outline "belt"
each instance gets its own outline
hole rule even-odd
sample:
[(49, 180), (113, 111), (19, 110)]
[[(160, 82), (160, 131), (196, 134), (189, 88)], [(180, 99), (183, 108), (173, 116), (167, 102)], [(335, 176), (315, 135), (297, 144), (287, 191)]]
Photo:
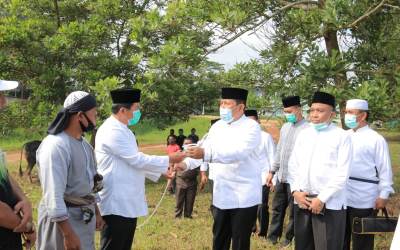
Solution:
[(379, 184), (379, 181), (377, 181), (366, 179), (354, 177), (349, 177), (349, 179), (361, 182), (376, 184)]
[(91, 205), (95, 203), (95, 197), (92, 195), (88, 195), (81, 197), (77, 197), (66, 195), (64, 195), (64, 201), (67, 207), (82, 207)]

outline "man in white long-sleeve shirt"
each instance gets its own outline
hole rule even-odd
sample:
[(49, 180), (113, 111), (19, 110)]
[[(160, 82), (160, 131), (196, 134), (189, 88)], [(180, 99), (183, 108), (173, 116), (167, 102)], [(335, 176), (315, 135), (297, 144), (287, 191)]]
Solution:
[(104, 189), (99, 193), (101, 200), (99, 203), (100, 212), (107, 224), (101, 232), (101, 249), (119, 250), (131, 248), (138, 217), (147, 215), (147, 205), (145, 197), (145, 177), (155, 181), (159, 178), (162, 173), (166, 173), (170, 162), (173, 163), (182, 161), (184, 157), (184, 153), (177, 153), (167, 156), (153, 156), (144, 154), (139, 152), (135, 136), (127, 125), (134, 125), (140, 120), (140, 111), (139, 107), (140, 97), (140, 90), (136, 89), (119, 89), (111, 91), (111, 95), (113, 103), (112, 110), (112, 114), (102, 125), (97, 132), (95, 151), (98, 164), (98, 171), (104, 176)]
[(244, 115), (245, 105), (248, 91), (242, 89), (234, 88), (223, 88), (221, 94), (222, 98), (220, 102), (220, 114), (221, 120), (215, 123), (211, 128), (207, 138), (204, 142), (201, 147), (190, 147), (187, 151), (187, 156), (196, 159), (203, 159), (205, 162), (212, 163), (214, 183), (213, 194), (213, 215), (214, 219), (213, 232), (213, 249), (218, 250), (228, 250), (232, 240), (232, 250), (245, 250), (250, 249), (250, 239), (252, 227), (256, 217), (258, 205), (261, 203), (261, 169), (258, 158), (259, 152), (259, 145), (261, 142), (261, 130), (258, 123), (248, 118)]
[[(267, 176), (273, 163), (275, 155), (275, 151), (276, 147), (272, 137), (270, 134), (264, 131), (261, 131), (260, 156), (260, 163), (262, 170), (261, 176), (262, 186), (262, 202), (259, 206), (257, 215), (259, 223), (259, 229), (258, 236), (262, 237), (266, 237), (267, 235), (269, 220), (268, 202), (269, 198), (270, 187), (267, 186)], [(245, 112), (246, 117), (254, 120), (258, 123), (260, 123), (258, 116), (257, 110), (251, 109), (246, 109)], [(256, 222), (253, 230), (254, 232), (256, 228)]]
[(346, 185), (352, 157), (352, 144), (348, 133), (332, 123), (335, 113), (335, 98), (330, 94), (323, 92), (316, 92), (313, 97), (309, 118), (311, 126), (300, 133), (296, 141), (289, 163), (289, 169), (292, 179), (290, 184), (295, 202), (294, 210), (295, 238), (295, 249), (302, 250), (314, 249), (323, 250), (337, 250), (343, 248), (346, 218)]
[(369, 114), (368, 101), (357, 99), (347, 101), (346, 108), (345, 123), (349, 130), (350, 136), (353, 146), (353, 158), (350, 170), (350, 176), (347, 185), (347, 219), (345, 243), (344, 250), (350, 250), (350, 242), (352, 237), (352, 249), (357, 250), (372, 250), (374, 247), (374, 234), (368, 235), (352, 234), (352, 222), (355, 217), (367, 217), (375, 215), (374, 209), (378, 210), (384, 208), (388, 200), (390, 193), (394, 192), (392, 185), (392, 171), (389, 150), (385, 138), (370, 128), (367, 121)]

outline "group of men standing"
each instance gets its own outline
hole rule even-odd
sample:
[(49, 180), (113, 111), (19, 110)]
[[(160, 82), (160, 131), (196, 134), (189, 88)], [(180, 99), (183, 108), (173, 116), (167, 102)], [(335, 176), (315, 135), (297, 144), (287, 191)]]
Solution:
[[(271, 136), (262, 131), (256, 111), (246, 109), (247, 90), (236, 88), (223, 88), (221, 92), (220, 119), (212, 125), (207, 135), (194, 146), (187, 147), (184, 152), (177, 152), (164, 156), (153, 156), (139, 152), (135, 136), (128, 127), (140, 121), (140, 89), (119, 89), (111, 91), (112, 113), (97, 131), (95, 149), (84, 139), (83, 134), (94, 129), (96, 125), (96, 100), (91, 94), (81, 91), (72, 92), (66, 99), (64, 105), (48, 129), (48, 135), (43, 141), (37, 153), (40, 180), (43, 192), (38, 215), (38, 249), (94, 249), (94, 229), (101, 230), (101, 249), (131, 249), (138, 216), (146, 216), (145, 178), (155, 181), (163, 174), (170, 179), (169, 165), (173, 163), (178, 170), (185, 171), (205, 165), (212, 171), (213, 187), (212, 211), (213, 219), (213, 250), (245, 250), (250, 249), (250, 240), (258, 213), (261, 226), (259, 232), (260, 236), (266, 236), (274, 245), (281, 238), (286, 208), (289, 207), (289, 222), (283, 243), (288, 246), (294, 237), (295, 250), (308, 249), (350, 249), (351, 238), (354, 249), (373, 249), (373, 236), (352, 234), (351, 226), (352, 218), (373, 215), (377, 209), (384, 208), (392, 191), (392, 173), (387, 142), (368, 126), (368, 103), (364, 100), (348, 100), (346, 108), (345, 125), (351, 129), (347, 131), (334, 125), (336, 103), (334, 96), (324, 92), (316, 92), (312, 98), (308, 123), (303, 117), (299, 96), (286, 97), (282, 101), (287, 122), (282, 128), (276, 152)], [(272, 220), (268, 230), (268, 194), (272, 186), (275, 192), (272, 208)], [(30, 237), (31, 231), (24, 228), (26, 235)], [(12, 181), (7, 181), (8, 188), (13, 187)], [(13, 225), (18, 225), (21, 221), (15, 220)], [(15, 204), (19, 201), (15, 198), (11, 204)], [(24, 201), (25, 197), (21, 195), (19, 200)]]
[[(282, 128), (275, 158), (268, 161), (268, 150), (275, 150), (270, 146), (264, 147), (269, 139), (262, 135), (259, 124), (245, 117), (257, 117), (254, 110), (247, 110), (245, 105), (247, 93), (244, 89), (224, 88), (221, 95), (220, 112), (221, 120), (211, 127), (206, 139), (199, 147), (188, 148), (187, 156), (207, 162), (212, 171), (214, 184), (213, 193), (213, 249), (229, 249), (232, 242), (232, 249), (250, 249), (250, 237), (257, 213), (257, 205), (261, 203), (259, 214), (266, 211), (268, 192), (258, 176), (265, 178), (266, 187), (274, 188), (275, 194), (272, 204), (272, 217), (267, 236), (264, 229), (266, 224), (261, 221), (260, 236), (265, 236), (274, 245), (282, 236), (286, 208), (289, 207), (289, 221), (282, 244), (287, 247), (294, 238), (295, 249), (349, 249), (352, 241), (352, 249), (374, 249), (374, 235), (358, 235), (352, 232), (352, 220), (356, 217), (366, 217), (375, 215), (376, 211), (385, 207), (392, 189), (392, 172), (388, 147), (384, 138), (368, 126), (369, 109), (367, 101), (358, 99), (348, 100), (345, 112), (345, 125), (348, 131), (338, 127), (333, 121), (336, 115), (336, 101), (334, 96), (324, 92), (315, 92), (311, 101), (308, 122), (304, 119), (299, 96), (284, 97), (282, 101), (287, 122)], [(262, 174), (266, 168), (270, 170), (266, 178)]]

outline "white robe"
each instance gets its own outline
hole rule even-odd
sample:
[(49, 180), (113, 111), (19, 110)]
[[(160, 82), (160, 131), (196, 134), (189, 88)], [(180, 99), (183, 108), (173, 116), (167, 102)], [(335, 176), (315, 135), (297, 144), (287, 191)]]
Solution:
[(328, 128), (319, 132), (312, 127), (309, 127), (301, 131), (296, 140), (292, 154), (289, 161), (289, 170), (291, 178), (290, 183), (292, 191), (305, 191), (310, 193), (317, 194), (319, 199), (326, 204), (326, 209), (339, 210), (346, 207), (346, 190), (345, 190), (352, 158), (352, 146), (350, 138), (347, 132), (331, 123)]
[(135, 218), (147, 215), (148, 211), (145, 193), (145, 178), (150, 176), (153, 181), (158, 179), (161, 174), (167, 172), (169, 161), (168, 156), (152, 156), (139, 152), (135, 136), (127, 126), (116, 119), (115, 117), (111, 116), (101, 125), (96, 135), (96, 143), (95, 150), (98, 167), (98, 172), (103, 175), (103, 180), (104, 188), (99, 193), (101, 200), (98, 204), (101, 215), (117, 215), (129, 218)]
[(202, 145), (205, 152), (204, 161), (212, 164), (213, 179), (214, 183), (213, 190), (213, 205), (220, 209), (230, 209), (251, 207), (261, 203), (261, 193), (262, 189), (261, 182), (261, 167), (258, 159), (261, 140), (261, 130), (258, 123), (242, 115), (240, 119), (229, 124), (221, 120), (217, 122), (211, 127), (207, 138)]
[[(388, 146), (384, 138), (368, 126), (364, 126), (356, 131), (353, 130), (349, 130), (350, 137), (353, 145), (353, 158), (350, 170), (350, 178), (347, 184), (347, 199), (348, 205), (354, 208), (362, 208), (360, 209), (372, 208), (375, 206), (375, 202), (378, 197), (385, 199), (389, 199), (389, 194), (394, 192), (393, 188), (392, 171), (389, 151)], [(369, 183), (351, 179), (351, 177), (374, 181), (379, 181), (379, 184)]]

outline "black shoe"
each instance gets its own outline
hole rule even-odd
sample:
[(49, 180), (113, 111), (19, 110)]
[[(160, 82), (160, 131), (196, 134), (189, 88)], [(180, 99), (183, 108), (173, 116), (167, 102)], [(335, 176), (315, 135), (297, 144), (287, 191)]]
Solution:
[(267, 238), (267, 235), (266, 234), (262, 234), (258, 233), (258, 237), (263, 238)]
[(292, 240), (286, 239), (281, 243), (281, 247), (285, 248), (291, 245), (291, 241)]

